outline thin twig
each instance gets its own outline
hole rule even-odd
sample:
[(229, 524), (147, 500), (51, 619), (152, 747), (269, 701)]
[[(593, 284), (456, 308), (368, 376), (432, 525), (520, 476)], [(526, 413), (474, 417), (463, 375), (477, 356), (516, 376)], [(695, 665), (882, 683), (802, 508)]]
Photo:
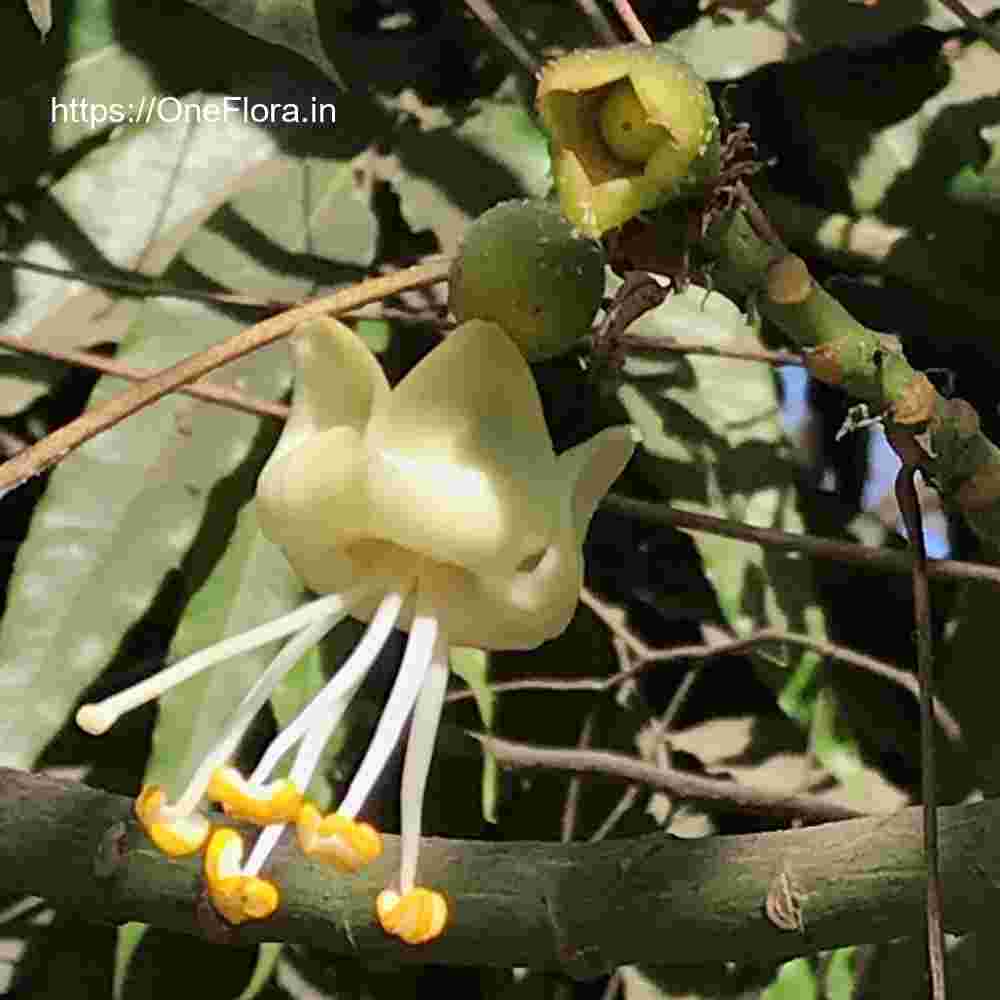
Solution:
[[(602, 506), (622, 514), (659, 525), (729, 537), (770, 547), (803, 552), (813, 557), (852, 564), (874, 572), (911, 574), (913, 558), (909, 552), (887, 550), (805, 534), (794, 534), (771, 528), (761, 528), (719, 517), (678, 510), (667, 505), (647, 502), (609, 493), (602, 502)], [(1000, 586), (1000, 567), (948, 559), (929, 559), (926, 564), (930, 579), (972, 579)]]
[(933, 1000), (946, 1000), (946, 987), (942, 896), (938, 847), (936, 762), (932, 713), (934, 655), (931, 628), (930, 592), (926, 569), (927, 561), (921, 512), (915, 483), (916, 467), (905, 462), (896, 477), (896, 494), (914, 556), (912, 577), (918, 665), (921, 697), (921, 757), (924, 840), (927, 869), (927, 925), (930, 974)]
[[(93, 352), (46, 348), (15, 337), (0, 334), (0, 345), (14, 351), (99, 371), (105, 374), (133, 381), (140, 382), (156, 374), (153, 370), (136, 368)], [(234, 389), (208, 383), (197, 383), (180, 388), (178, 391), (201, 400), (253, 414), (272, 417), (283, 420), (287, 418), (289, 409), (285, 404), (250, 397)]]
[(541, 66), (538, 61), (519, 40), (505, 23), (488, 0), (465, 0), (466, 6), (484, 26), (515, 58), (532, 76), (537, 76)]
[[(140, 298), (172, 298), (258, 309), (274, 314), (301, 306), (305, 300), (291, 300), (263, 298), (242, 293), (209, 291), (184, 287), (158, 279), (146, 278), (140, 274), (129, 276), (114, 276), (70, 268), (66, 269), (40, 264), (0, 251), (0, 264), (8, 264), (15, 270), (29, 270), (64, 280), (120, 292)], [(442, 319), (442, 310), (438, 307), (419, 309), (396, 308), (382, 305), (376, 314), (359, 314), (352, 311), (339, 314), (344, 322), (375, 319), (396, 319), (409, 322), (432, 323), (443, 329), (454, 327), (454, 322)]]
[(967, 29), (975, 33), (997, 51), (1000, 52), (1000, 31), (988, 22), (972, 13), (962, 0), (940, 0), (941, 3), (960, 19)]
[(408, 289), (429, 285), (446, 279), (451, 260), (441, 259), (387, 275), (371, 278), (263, 321), (154, 375), (122, 394), (86, 411), (82, 415), (0, 466), (0, 496), (53, 465), (84, 442), (183, 385), (187, 385), (222, 365), (285, 337), (306, 319), (348, 311)]
[[(569, 782), (561, 823), (561, 843), (570, 843), (574, 838), (579, 808), (579, 804), (583, 782), (579, 776), (573, 776)], [(592, 709), (585, 717), (578, 742), (578, 749), (585, 750), (591, 746), (595, 719), (595, 710)]]
[(131, 276), (100, 274), (83, 270), (58, 268), (28, 260), (0, 251), (0, 264), (8, 265), (16, 270), (27, 270), (68, 281), (76, 281), (92, 286), (143, 297), (167, 297), (260, 309), (275, 312), (292, 307), (293, 303), (276, 300), (270, 300), (239, 293), (219, 292), (187, 288), (156, 278), (147, 278), (138, 273)]
[(620, 41), (612, 25), (595, 0), (576, 0), (577, 5), (590, 22), (596, 35), (605, 43), (611, 46), (617, 45)]
[(688, 344), (680, 342), (674, 337), (649, 337), (638, 334), (622, 334), (618, 341), (621, 346), (650, 353), (663, 352), (691, 355), (706, 355), (732, 359), (764, 363), (776, 366), (804, 366), (805, 362), (801, 354), (787, 351), (751, 350), (743, 350), (724, 348), (706, 344)]
[(733, 781), (703, 777), (669, 768), (662, 768), (625, 755), (602, 751), (542, 747), (505, 740), (486, 734), (469, 732), (471, 736), (480, 742), (485, 750), (493, 754), (501, 766), (520, 768), (540, 767), (551, 770), (583, 774), (595, 774), (655, 788), (697, 805), (738, 813), (769, 816), (784, 821), (801, 821), (806, 824), (831, 822), (864, 815), (854, 810), (812, 795), (783, 796), (757, 789)]
[(641, 787), (637, 784), (630, 784), (599, 828), (589, 837), (589, 842), (597, 842), (604, 839), (611, 832), (628, 810), (632, 808), (638, 797)]
[(29, 446), (28, 442), (21, 437), (5, 429), (0, 429), (0, 455), (10, 458), (22, 451)]
[(623, 23), (635, 41), (648, 45), (652, 44), (652, 39), (635, 13), (629, 0), (614, 0), (614, 6)]
[[(581, 602), (591, 609), (614, 634), (629, 646), (640, 660), (636, 665), (608, 679), (608, 686), (620, 683), (636, 675), (650, 665), (683, 658), (697, 659), (704, 663), (716, 655), (728, 655), (746, 651), (761, 643), (775, 641), (803, 647), (884, 678), (904, 688), (919, 700), (921, 691), (918, 681), (912, 674), (875, 657), (858, 652), (825, 639), (772, 627), (761, 628), (746, 636), (696, 645), (657, 649), (648, 646), (617, 620), (609, 607), (586, 588), (581, 589)], [(959, 724), (944, 705), (936, 697), (933, 702), (935, 716), (949, 740), (956, 741), (961, 737)]]
[[(507, 693), (521, 691), (578, 692), (605, 692), (636, 676), (657, 664), (682, 660), (693, 660), (705, 663), (717, 657), (747, 652), (764, 643), (784, 642), (803, 647), (880, 676), (902, 687), (919, 699), (920, 690), (917, 680), (909, 673), (874, 657), (851, 650), (826, 640), (770, 627), (728, 641), (678, 646), (659, 650), (648, 647), (621, 627), (605, 621), (638, 655), (640, 659), (634, 666), (606, 678), (576, 678), (536, 677), (500, 682), (489, 686), (493, 693)], [(933, 715), (949, 740), (956, 741), (961, 738), (960, 726), (944, 704), (934, 698)], [(475, 697), (468, 688), (448, 693), (446, 701), (453, 702)]]

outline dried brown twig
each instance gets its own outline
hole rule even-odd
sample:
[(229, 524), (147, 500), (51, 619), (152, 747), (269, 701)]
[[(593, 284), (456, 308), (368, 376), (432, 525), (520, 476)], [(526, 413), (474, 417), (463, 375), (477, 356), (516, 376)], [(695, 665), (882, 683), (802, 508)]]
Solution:
[(921, 777), (925, 855), (927, 868), (927, 935), (930, 975), (933, 1000), (945, 1000), (947, 989), (946, 985), (941, 876), (938, 847), (937, 806), (937, 782), (933, 724), (931, 720), (933, 697), (933, 642), (931, 632), (931, 604), (922, 516), (915, 484), (917, 468), (905, 457), (911, 453), (905, 447), (898, 450), (905, 461), (896, 478), (896, 495), (915, 557), (912, 574), (921, 711)]
[[(48, 348), (36, 345), (22, 339), (0, 334), (0, 345), (14, 351), (90, 369), (132, 381), (142, 382), (157, 373), (147, 369), (139, 369), (118, 361), (93, 352)], [(257, 415), (267, 416), (282, 420), (286, 419), (289, 409), (285, 404), (254, 398), (226, 386), (205, 383), (183, 386), (178, 391), (207, 402)]]
[(446, 279), (451, 260), (441, 259), (408, 268), (388, 275), (371, 278), (263, 321), (150, 377), (126, 392), (86, 411), (82, 415), (0, 466), (0, 496), (53, 465), (86, 441), (171, 392), (200, 378), (209, 372), (286, 336), (303, 321), (317, 316), (343, 313), (409, 289), (427, 286)]
[(629, 0), (614, 0), (614, 5), (617, 12), (622, 21), (635, 41), (645, 44), (652, 44), (652, 39), (634, 11)]
[[(637, 500), (610, 492), (601, 505), (628, 516), (669, 527), (720, 535), (775, 548), (803, 552), (813, 557), (852, 564), (873, 572), (910, 574), (914, 557), (910, 553), (878, 548), (805, 534), (795, 534), (772, 528), (761, 528), (719, 517), (678, 510), (667, 505)], [(1000, 586), (1000, 567), (986, 564), (944, 559), (927, 559), (927, 574), (932, 579), (970, 579)]]
[(500, 739), (487, 734), (469, 733), (503, 766), (519, 768), (535, 767), (578, 774), (596, 774), (656, 788), (693, 804), (724, 809), (728, 811), (769, 816), (778, 820), (808, 824), (823, 823), (859, 817), (862, 813), (809, 794), (788, 796), (766, 792), (730, 780), (707, 778), (685, 772), (646, 763), (633, 757), (602, 751), (542, 747)]
[[(709, 644), (692, 644), (663, 649), (654, 649), (644, 644), (626, 628), (606, 615), (605, 606), (584, 589), (582, 599), (612, 631), (636, 652), (638, 660), (632, 667), (605, 678), (555, 678), (537, 677), (501, 682), (491, 685), (490, 690), (497, 693), (524, 691), (577, 692), (588, 691), (598, 693), (607, 692), (658, 664), (683, 660), (694, 660), (704, 663), (721, 656), (742, 653), (766, 643), (785, 643), (806, 648), (879, 676), (907, 690), (916, 698), (920, 698), (920, 688), (913, 675), (886, 662), (825, 640), (776, 628), (762, 628), (746, 636)], [(936, 699), (933, 703), (933, 717), (950, 740), (960, 740), (960, 726), (942, 702)], [(473, 697), (472, 690), (464, 689), (448, 693), (447, 700), (453, 702)]]

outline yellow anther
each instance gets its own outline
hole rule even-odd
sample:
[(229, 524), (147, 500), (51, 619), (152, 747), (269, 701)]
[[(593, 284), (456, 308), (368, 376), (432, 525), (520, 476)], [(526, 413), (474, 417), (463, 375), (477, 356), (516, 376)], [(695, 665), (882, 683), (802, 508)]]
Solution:
[(306, 803), (299, 813), (297, 825), (298, 839), (303, 852), (320, 860), (334, 864), (341, 871), (355, 873), (382, 853), (382, 837), (372, 826), (332, 813), (324, 818), (314, 804)]
[(198, 813), (173, 819), (164, 819), (162, 813), (166, 797), (163, 788), (157, 784), (143, 787), (135, 803), (134, 810), (137, 818), (149, 837), (161, 851), (174, 858), (194, 853), (200, 850), (208, 838), (211, 828), (209, 821)]
[(243, 847), (242, 837), (234, 830), (223, 828), (213, 832), (206, 849), (204, 870), (209, 896), (214, 907), (229, 923), (237, 925), (249, 920), (265, 919), (277, 909), (280, 897), (277, 887), (271, 882), (256, 876), (247, 876), (242, 873)]
[(256, 790), (235, 768), (228, 766), (217, 769), (213, 774), (205, 795), (211, 800), (220, 803), (228, 816), (262, 826), (295, 821), (302, 804), (302, 794), (289, 779), (280, 779)]
[(388, 933), (399, 937), (408, 944), (420, 944), (425, 943), (441, 935), (448, 919), (448, 908), (444, 895), (424, 888), (414, 888), (402, 896), (394, 890), (387, 889), (380, 893), (376, 902), (377, 916), (382, 927)]

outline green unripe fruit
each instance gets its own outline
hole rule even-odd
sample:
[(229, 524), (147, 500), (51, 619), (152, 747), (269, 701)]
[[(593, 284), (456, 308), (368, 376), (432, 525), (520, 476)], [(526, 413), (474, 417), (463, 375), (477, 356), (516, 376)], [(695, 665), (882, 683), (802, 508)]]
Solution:
[(627, 77), (614, 85), (600, 107), (599, 116), (601, 134), (612, 153), (621, 160), (629, 163), (644, 164), (657, 149), (670, 139), (670, 135), (665, 128), (649, 121), (647, 110), (640, 101)]
[(557, 206), (543, 201), (525, 200), (500, 203), (470, 225), (450, 273), (450, 308), (460, 322), (475, 319), (489, 320), (504, 328), (530, 362), (544, 360), (563, 353), (588, 332), (603, 297), (605, 256), (600, 244), (579, 232), (565, 219)]

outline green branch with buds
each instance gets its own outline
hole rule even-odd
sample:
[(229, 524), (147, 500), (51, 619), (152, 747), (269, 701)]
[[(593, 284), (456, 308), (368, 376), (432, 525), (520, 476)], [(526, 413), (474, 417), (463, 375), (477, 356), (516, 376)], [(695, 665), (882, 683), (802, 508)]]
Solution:
[(983, 434), (975, 409), (966, 401), (942, 396), (925, 374), (909, 365), (897, 338), (866, 328), (813, 279), (805, 262), (785, 248), (741, 180), (757, 166), (745, 158), (752, 145), (743, 126), (720, 137), (719, 121), (705, 83), (667, 46), (628, 45), (613, 49), (577, 51), (548, 65), (540, 78), (536, 103), (551, 136), (554, 175), (560, 206), (568, 219), (588, 234), (606, 237), (615, 269), (651, 271), (686, 281), (693, 261), (710, 273), (712, 285), (732, 296), (747, 298), (803, 352), (812, 376), (840, 388), (866, 406), (870, 415), (883, 421), (889, 440), (906, 464), (917, 467), (938, 487), (946, 502), (961, 511), (980, 538), (1000, 546), (1000, 449)]

